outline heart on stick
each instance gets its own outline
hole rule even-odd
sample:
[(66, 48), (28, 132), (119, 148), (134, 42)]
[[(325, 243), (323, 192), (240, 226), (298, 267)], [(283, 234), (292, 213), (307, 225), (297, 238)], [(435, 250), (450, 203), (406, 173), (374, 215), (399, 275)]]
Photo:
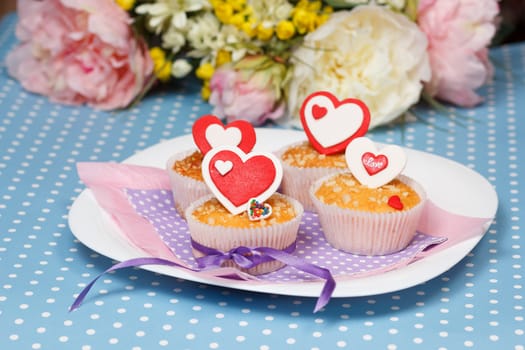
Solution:
[(355, 178), (362, 184), (371, 188), (376, 188), (389, 183), (402, 172), (405, 167), (407, 159), (406, 155), (403, 149), (396, 145), (387, 145), (379, 151), (373, 141), (365, 137), (360, 137), (351, 141), (348, 145), (345, 152), (345, 156), (348, 167)]
[(211, 149), (204, 157), (202, 164), (202, 175), (210, 190), (229, 212), (235, 215), (245, 211), (251, 199), (256, 198), (259, 202), (263, 202), (276, 192), (282, 180), (283, 173), (281, 164), (277, 157), (270, 153), (245, 153), (238, 147), (224, 146)]
[(250, 152), (256, 144), (256, 134), (254, 128), (248, 121), (242, 120), (236, 120), (224, 126), (219, 118), (213, 115), (206, 115), (201, 117), (193, 124), (192, 131), (193, 139), (198, 149), (204, 154), (213, 148), (224, 146), (232, 146), (240, 148), (243, 152)]
[(347, 145), (355, 138), (365, 135), (368, 130), (370, 122), (370, 113), (368, 107), (360, 100), (350, 98), (340, 101), (331, 93), (324, 91), (318, 91), (308, 96), (303, 103), (300, 112), (301, 122), (309, 141), (316, 150), (322, 154), (331, 154), (344, 151)]

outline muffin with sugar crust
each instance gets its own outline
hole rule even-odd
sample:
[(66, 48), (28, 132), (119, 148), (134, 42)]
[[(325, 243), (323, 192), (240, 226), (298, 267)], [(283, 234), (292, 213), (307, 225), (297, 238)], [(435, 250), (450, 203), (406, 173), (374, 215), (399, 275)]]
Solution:
[(426, 199), (425, 191), (416, 181), (404, 175), (400, 175), (388, 183), (376, 188), (370, 188), (361, 184), (349, 172), (345, 172), (326, 176), (318, 180), (311, 186), (309, 194), (317, 210), (320, 222), (327, 240), (334, 247), (349, 253), (364, 255), (386, 255), (402, 250), (410, 243), (416, 234), (416, 230)]
[(309, 195), (308, 190), (314, 181), (326, 175), (346, 170), (346, 163), (344, 153), (340, 153), (328, 155), (322, 154), (316, 151), (308, 141), (302, 141), (287, 146), (278, 151), (277, 154), (282, 163), (283, 169), (283, 178), (280, 191), (285, 194), (295, 198), (303, 204), (305, 210), (312, 211), (316, 210)]

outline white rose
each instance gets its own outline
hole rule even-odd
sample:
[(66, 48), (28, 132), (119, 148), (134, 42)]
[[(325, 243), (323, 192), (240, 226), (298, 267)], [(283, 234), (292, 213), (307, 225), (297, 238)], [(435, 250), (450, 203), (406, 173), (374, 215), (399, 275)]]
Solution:
[(304, 99), (313, 92), (323, 90), (329, 91), (340, 99), (355, 98), (362, 100), (369, 107), (371, 114), (370, 128), (389, 122), (404, 113), (408, 108), (419, 100), (423, 81), (429, 81), (431, 73), (426, 49), (427, 45), (426, 36), (405, 16), (379, 6), (365, 5), (349, 11), (335, 12), (326, 23), (305, 37), (305, 41), (293, 54), (292, 58), (294, 65), (288, 88), (288, 107), (292, 124), (299, 125), (299, 110)]

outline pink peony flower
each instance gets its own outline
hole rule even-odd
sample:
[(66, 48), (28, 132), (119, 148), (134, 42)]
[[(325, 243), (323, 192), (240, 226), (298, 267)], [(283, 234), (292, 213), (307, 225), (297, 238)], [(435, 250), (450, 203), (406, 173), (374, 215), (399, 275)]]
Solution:
[(432, 79), (425, 87), (425, 91), (431, 95), (441, 100), (450, 102), (460, 106), (471, 107), (482, 101), (481, 97), (474, 91), (484, 84), (493, 75), (493, 68), (488, 57), (488, 46), (496, 31), (496, 18), (499, 12), (497, 0), (421, 0), (418, 9), (418, 24), (421, 29), (428, 37), (429, 45), (428, 49), (432, 72)]
[(69, 104), (87, 104), (93, 107), (106, 110), (127, 107), (143, 89), (153, 70), (153, 65), (145, 42), (135, 37), (130, 26), (131, 17), (112, 0), (48, 0), (44, 1), (18, 0), (19, 21), (15, 30), (20, 43), (7, 57), (6, 62), (10, 75), (19, 80), (24, 88), (30, 91), (48, 96), (52, 101)]
[(209, 103), (214, 106), (212, 113), (222, 118), (226, 118), (228, 122), (239, 119), (247, 120), (254, 125), (260, 125), (269, 119), (274, 120), (284, 115), (285, 107), (281, 94), (281, 84), (286, 71), (284, 65), (273, 61), (266, 56), (247, 56), (234, 65), (225, 65), (218, 69), (214, 74), (210, 82), (211, 93)]

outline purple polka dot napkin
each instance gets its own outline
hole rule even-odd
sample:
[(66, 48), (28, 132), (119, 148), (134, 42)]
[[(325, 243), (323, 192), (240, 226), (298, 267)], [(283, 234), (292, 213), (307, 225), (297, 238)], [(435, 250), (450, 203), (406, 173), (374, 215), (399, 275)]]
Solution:
[[(444, 242), (446, 238), (427, 235), (419, 232), (409, 246), (402, 251), (388, 255), (378, 256), (363, 256), (346, 253), (332, 247), (324, 238), (323, 232), (316, 214), (311, 212), (305, 212), (299, 229), (296, 249), (293, 254), (303, 259), (308, 263), (329, 269), (335, 278), (347, 278), (358, 277), (386, 271), (408, 264), (427, 248)], [(125, 191), (132, 206), (137, 213), (149, 221), (163, 241), (177, 257), (193, 268), (198, 269), (197, 264), (192, 255), (190, 235), (186, 222), (180, 216), (174, 206), (171, 191), (162, 189), (126, 189)], [(272, 282), (297, 282), (314, 280), (318, 278), (291, 267), (285, 267), (274, 272), (258, 276), (257, 279)]]

